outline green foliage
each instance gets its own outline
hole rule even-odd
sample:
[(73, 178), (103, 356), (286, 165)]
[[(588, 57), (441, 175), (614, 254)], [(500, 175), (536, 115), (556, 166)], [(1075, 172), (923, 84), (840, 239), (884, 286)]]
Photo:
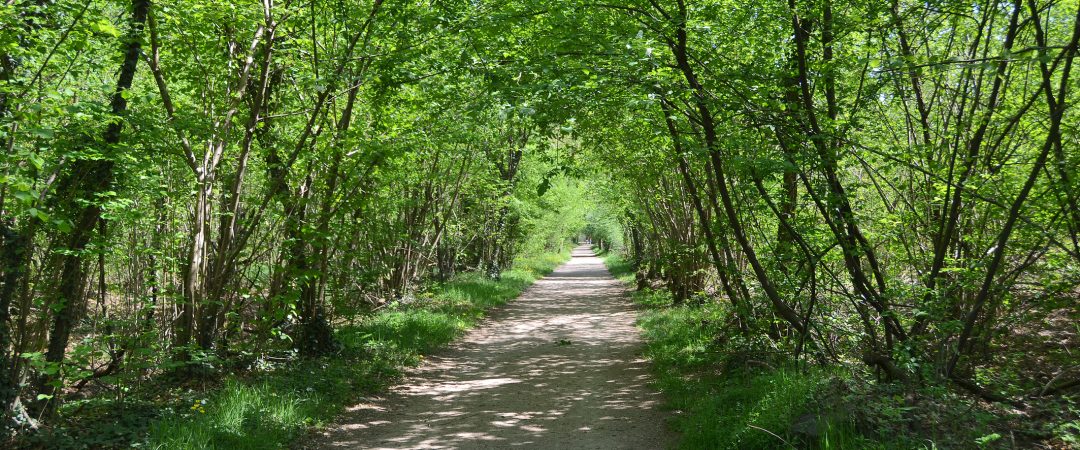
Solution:
[[(203, 0), (7, 1), (0, 8), (0, 235), (3, 250), (0, 341), (0, 411), (22, 399), (45, 428), (108, 415), (71, 405), (153, 404), (156, 381), (181, 370), (237, 380), (230, 405), (229, 425), (198, 435), (214, 441), (263, 420), (249, 412), (281, 406), (249, 399), (275, 389), (245, 379), (251, 361), (289, 371), (265, 360), (310, 359), (380, 341), (373, 355), (439, 347), (461, 332), (480, 312), (476, 297), (503, 298), (532, 276), (506, 270), (517, 256), (564, 251), (581, 237), (629, 259), (619, 273), (644, 289), (640, 301), (670, 315), (649, 315), (645, 323), (671, 332), (651, 337), (674, 364), (727, 364), (708, 353), (720, 348), (782, 368), (809, 363), (930, 390), (959, 381), (970, 394), (994, 401), (1030, 397), (1058, 378), (1052, 396), (1075, 401), (1068, 379), (1075, 363), (1080, 267), (1080, 160), (1076, 109), (1077, 1), (970, 2), (781, 0), (620, 1), (611, 3), (571, 0), (223, 2)], [(1075, 411), (1038, 415), (1038, 398), (1025, 412), (1048, 445), (1074, 441)], [(310, 413), (299, 406), (257, 427), (292, 429)], [(776, 374), (777, 401), (787, 404), (808, 387)], [(964, 444), (994, 446), (1004, 441), (984, 432)], [(304, 394), (287, 393), (285, 404), (300, 404)]]
[[(554, 148), (541, 153), (526, 161), (529, 164), (522, 175), (522, 187), (518, 189), (515, 196), (517, 213), (522, 216), (521, 232), (525, 237), (520, 250), (525, 254), (552, 252), (560, 252), (570, 249), (571, 242), (586, 225), (587, 216), (596, 206), (595, 197), (591, 195), (590, 183), (552, 171), (553, 163), (543, 160), (561, 157), (559, 148)], [(527, 188), (533, 186), (544, 187), (533, 191)]]

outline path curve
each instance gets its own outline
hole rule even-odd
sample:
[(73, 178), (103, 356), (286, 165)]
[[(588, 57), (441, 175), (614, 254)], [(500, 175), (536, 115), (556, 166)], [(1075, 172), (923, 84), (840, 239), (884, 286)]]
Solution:
[(635, 315), (622, 284), (611, 277), (601, 260), (584, 246), (574, 250), (572, 259), (548, 276), (536, 282), (516, 300), (493, 311), (488, 320), (447, 349), (431, 357), (385, 397), (351, 407), (336, 426), (319, 439), (318, 448), (423, 449), (458, 448), (646, 449), (663, 449), (674, 441), (665, 426), (666, 415), (659, 409), (660, 395), (650, 388), (647, 362), (641, 357), (642, 341), (634, 325)]

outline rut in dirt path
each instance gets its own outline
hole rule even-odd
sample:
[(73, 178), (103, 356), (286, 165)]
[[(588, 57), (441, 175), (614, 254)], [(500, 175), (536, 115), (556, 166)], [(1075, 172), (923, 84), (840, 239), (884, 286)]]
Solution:
[(661, 398), (649, 385), (648, 363), (641, 358), (642, 342), (634, 323), (635, 315), (621, 283), (611, 277), (603, 264), (586, 246), (575, 249), (572, 260), (536, 283), (517, 299), (493, 312), (490, 318), (447, 350), (431, 357), (386, 397), (352, 407), (332, 430), (320, 439), (319, 448), (509, 448), (598, 449), (663, 449), (674, 440), (664, 425), (666, 415), (658, 409)]

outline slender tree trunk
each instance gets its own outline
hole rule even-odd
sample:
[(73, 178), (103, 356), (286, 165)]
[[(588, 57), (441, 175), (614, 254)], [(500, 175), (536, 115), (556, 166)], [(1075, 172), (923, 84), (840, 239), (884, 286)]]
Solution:
[(795, 311), (781, 296), (760, 261), (741, 224), (728, 186), (727, 175), (723, 169), (715, 124), (710, 110), (706, 103), (706, 94), (690, 63), (686, 50), (687, 35), (685, 19), (687, 11), (683, 0), (678, 0), (681, 20), (676, 26), (676, 40), (672, 45), (678, 66), (694, 92), (694, 100), (698, 108), (699, 116), (715, 174), (717, 189), (720, 195), (723, 208), (736, 241), (742, 249), (762, 288), (777, 313), (801, 334), (805, 331), (800, 317)]
[[(90, 160), (83, 159), (74, 162), (71, 172), (58, 189), (58, 193), (65, 202), (75, 218), (73, 231), (64, 239), (64, 247), (70, 252), (61, 258), (60, 282), (52, 302), (54, 314), (45, 360), (49, 363), (62, 365), (71, 333), (76, 321), (75, 312), (84, 299), (83, 253), (101, 216), (101, 207), (92, 201), (86, 206), (78, 206), (78, 199), (93, 199), (97, 193), (104, 192), (111, 187), (114, 175), (114, 163), (111, 158)], [(123, 46), (124, 54), (111, 104), (111, 112), (115, 117), (102, 134), (101, 143), (110, 149), (120, 142), (123, 123), (122, 117), (127, 111), (127, 100), (124, 94), (132, 85), (141, 51), (143, 29), (146, 21), (150, 0), (133, 0), (131, 14), (129, 21), (130, 27)], [(55, 375), (42, 374), (35, 383), (35, 390), (45, 401), (36, 407), (46, 417), (51, 417), (59, 403), (57, 386), (63, 380)]]
[(0, 240), (2, 251), (0, 262), (2, 266), (2, 277), (0, 288), (0, 440), (5, 439), (18, 425), (15, 421), (13, 407), (19, 392), (19, 384), (14, 372), (14, 365), (8, 356), (13, 354), (7, 350), (12, 347), (10, 320), (10, 308), (25, 268), (24, 262), (27, 245), (20, 234), (11, 229), (9, 220), (2, 220), (0, 224)]
[[(1070, 41), (1062, 50), (1058, 60), (1063, 66), (1056, 95), (1053, 88), (1053, 75), (1044, 58), (1040, 58), (1040, 67), (1042, 74), (1042, 86), (1049, 109), (1049, 128), (1044, 142), (1020, 191), (1011, 204), (1004, 225), (987, 253), (992, 255), (987, 267), (983, 280), (970, 308), (963, 321), (964, 326), (958, 338), (956, 353), (950, 360), (946, 369), (946, 375), (952, 375), (961, 356), (969, 352), (968, 343), (972, 336), (976, 324), (989, 297), (1005, 254), (1006, 248), (1022, 209), (1035, 183), (1043, 171), (1056, 142), (1060, 140), (1061, 124), (1065, 112), (1068, 107), (1067, 98), (1071, 68), (1080, 46), (1080, 6), (1073, 21), (1073, 31)], [(1045, 55), (1046, 41), (1038, 15), (1038, 9), (1033, 0), (1029, 1), (1038, 42), (1041, 48), (1040, 53)]]
[(733, 307), (733, 313), (739, 324), (740, 329), (745, 333), (749, 330), (747, 326), (746, 309), (741, 304), (738, 296), (731, 284), (712, 229), (712, 223), (702, 203), (696, 184), (691, 176), (690, 169), (682, 150), (680, 135), (672, 116), (674, 112), (667, 100), (662, 100), (661, 105), (667, 127), (672, 140), (678, 167), (698, 218), (704, 235), (709, 253), (723, 289)]
[[(975, 172), (975, 166), (984, 142), (991, 120), (999, 105), (999, 97), (1003, 89), (1008, 62), (1007, 58), (1003, 58), (996, 66), (994, 79), (986, 108), (972, 137), (966, 142), (967, 152), (962, 161), (960, 174), (955, 183), (951, 183), (951, 196), (942, 207), (943, 211), (939, 215), (942, 221), (933, 243), (933, 258), (925, 282), (928, 291), (922, 302), (927, 305), (932, 299), (940, 277), (945, 266), (945, 262), (960, 217), (966, 185)], [(1009, 26), (1003, 45), (1003, 53), (1009, 53), (1013, 46), (1019, 27), (1019, 18), (1022, 4), (1020, 0), (1015, 0)], [(926, 328), (929, 321), (925, 318), (918, 318), (911, 329), (911, 334), (921, 334)]]
[(294, 337), (294, 342), (301, 354), (310, 357), (320, 356), (336, 348), (338, 344), (333, 335), (333, 330), (326, 317), (319, 288), (329, 275), (327, 242), (330, 222), (336, 209), (333, 200), (336, 196), (340, 174), (343, 155), (340, 140), (351, 125), (352, 113), (358, 94), (358, 87), (354, 87), (349, 90), (344, 109), (338, 122), (334, 145), (339, 146), (335, 151), (329, 172), (329, 177), (320, 207), (317, 223), (318, 234), (310, 241), (312, 259), (316, 266), (313, 274), (302, 278), (300, 282), (298, 336)]

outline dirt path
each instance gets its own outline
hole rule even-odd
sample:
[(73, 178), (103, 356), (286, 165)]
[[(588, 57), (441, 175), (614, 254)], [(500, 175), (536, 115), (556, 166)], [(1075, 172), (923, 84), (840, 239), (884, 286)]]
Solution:
[(647, 363), (640, 358), (642, 343), (634, 324), (635, 315), (620, 283), (611, 277), (601, 261), (586, 246), (575, 249), (572, 260), (529, 288), (520, 298), (495, 311), (485, 323), (411, 373), (408, 380), (385, 398), (351, 407), (337, 426), (320, 439), (319, 448), (512, 448), (593, 449), (663, 449), (674, 440), (664, 426), (665, 414), (658, 410), (660, 396), (648, 386)]

